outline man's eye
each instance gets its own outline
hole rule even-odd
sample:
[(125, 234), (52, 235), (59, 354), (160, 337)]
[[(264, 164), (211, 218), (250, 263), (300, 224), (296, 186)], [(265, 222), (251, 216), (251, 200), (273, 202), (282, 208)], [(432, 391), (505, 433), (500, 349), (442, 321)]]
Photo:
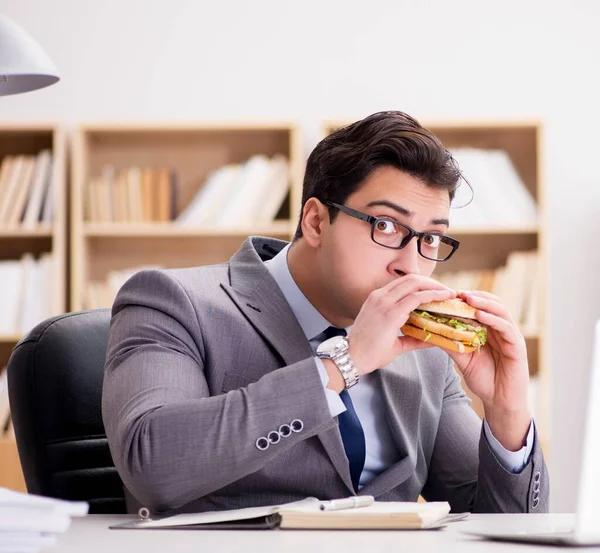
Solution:
[(427, 234), (423, 236), (423, 243), (427, 245), (428, 246), (434, 247), (438, 247), (442, 238), (438, 235), (432, 234)]
[(377, 231), (381, 232), (385, 234), (393, 234), (398, 231), (395, 224), (391, 221), (381, 219), (377, 221), (376, 226)]

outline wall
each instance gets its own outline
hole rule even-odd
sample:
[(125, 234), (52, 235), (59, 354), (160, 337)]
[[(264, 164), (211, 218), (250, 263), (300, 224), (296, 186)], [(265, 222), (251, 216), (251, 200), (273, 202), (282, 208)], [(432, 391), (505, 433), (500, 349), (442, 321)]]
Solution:
[(167, 121), (279, 118), (299, 120), (307, 131), (307, 149), (315, 144), (320, 118), (356, 118), (381, 109), (401, 109), (421, 118), (541, 118), (545, 124), (545, 167), (550, 227), (551, 345), (553, 400), (551, 467), (553, 510), (574, 510), (579, 458), (582, 396), (586, 387), (593, 319), (600, 317), (600, 253), (598, 248), (600, 200), (600, 165), (597, 161), (600, 123), (598, 66), (600, 47), (600, 4), (592, 0), (565, 2), (506, 0), (502, 3), (471, 0), (371, 0), (367, 2), (308, 0), (302, 2), (222, 0), (218, 2), (183, 0), (0, 0), (0, 11), (26, 28), (46, 48), (63, 75), (60, 85), (26, 95), (0, 99), (0, 119), (80, 121), (148, 120)]

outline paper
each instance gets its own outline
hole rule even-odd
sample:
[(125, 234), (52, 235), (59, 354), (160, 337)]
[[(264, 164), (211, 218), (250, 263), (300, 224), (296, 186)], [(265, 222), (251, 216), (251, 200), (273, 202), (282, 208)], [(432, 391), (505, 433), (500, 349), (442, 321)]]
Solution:
[(89, 508), (88, 502), (73, 502), (18, 492), (4, 488), (0, 488), (0, 552), (35, 553), (41, 549), (55, 544), (57, 534), (64, 533), (70, 527), (71, 517), (87, 515)]
[(154, 520), (141, 521), (135, 525), (140, 528), (153, 528), (207, 524), (256, 518), (268, 516), (278, 512), (284, 508), (300, 508), (306, 505), (314, 505), (318, 508), (320, 501), (315, 498), (308, 498), (299, 501), (281, 505), (259, 507), (255, 507), (233, 510), (199, 513), (181, 514)]
[(3, 508), (17, 507), (24, 508), (31, 512), (35, 511), (72, 516), (83, 516), (88, 513), (89, 507), (88, 502), (74, 502), (28, 494), (25, 494), (4, 488), (0, 488), (0, 507)]

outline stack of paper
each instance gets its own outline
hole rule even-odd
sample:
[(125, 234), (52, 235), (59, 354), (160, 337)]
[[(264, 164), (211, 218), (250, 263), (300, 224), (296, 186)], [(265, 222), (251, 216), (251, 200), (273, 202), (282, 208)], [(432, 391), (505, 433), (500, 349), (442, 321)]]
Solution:
[(72, 502), (20, 493), (0, 487), (0, 552), (34, 553), (41, 549), (55, 544), (57, 535), (63, 533), (69, 528), (72, 517), (84, 516), (88, 513), (89, 505), (85, 502)]

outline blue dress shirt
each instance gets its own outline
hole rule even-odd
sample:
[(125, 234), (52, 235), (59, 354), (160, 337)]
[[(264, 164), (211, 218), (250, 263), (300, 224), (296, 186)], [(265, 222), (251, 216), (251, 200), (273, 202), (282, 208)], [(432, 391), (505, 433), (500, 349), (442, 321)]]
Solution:
[[(365, 463), (360, 479), (359, 489), (400, 460), (387, 423), (375, 374), (371, 373), (361, 377), (360, 383), (348, 390), (357, 414), (363, 427), (366, 443), (366, 456)], [(287, 255), (290, 245), (287, 245), (280, 253), (266, 263), (268, 270), (280, 288), (305, 334), (314, 352), (320, 343), (315, 338), (325, 331), (331, 325), (308, 300), (294, 281), (287, 262)], [(530, 426), (525, 447), (515, 452), (506, 450), (493, 435), (486, 420), (484, 418), (484, 434), (495, 456), (506, 470), (516, 473), (521, 471), (528, 462), (532, 450), (534, 429), (533, 420)], [(323, 384), (331, 415), (334, 417), (345, 411), (345, 407), (338, 393), (327, 387), (329, 377), (321, 359), (314, 357)], [(349, 334), (351, 326), (345, 329)]]

